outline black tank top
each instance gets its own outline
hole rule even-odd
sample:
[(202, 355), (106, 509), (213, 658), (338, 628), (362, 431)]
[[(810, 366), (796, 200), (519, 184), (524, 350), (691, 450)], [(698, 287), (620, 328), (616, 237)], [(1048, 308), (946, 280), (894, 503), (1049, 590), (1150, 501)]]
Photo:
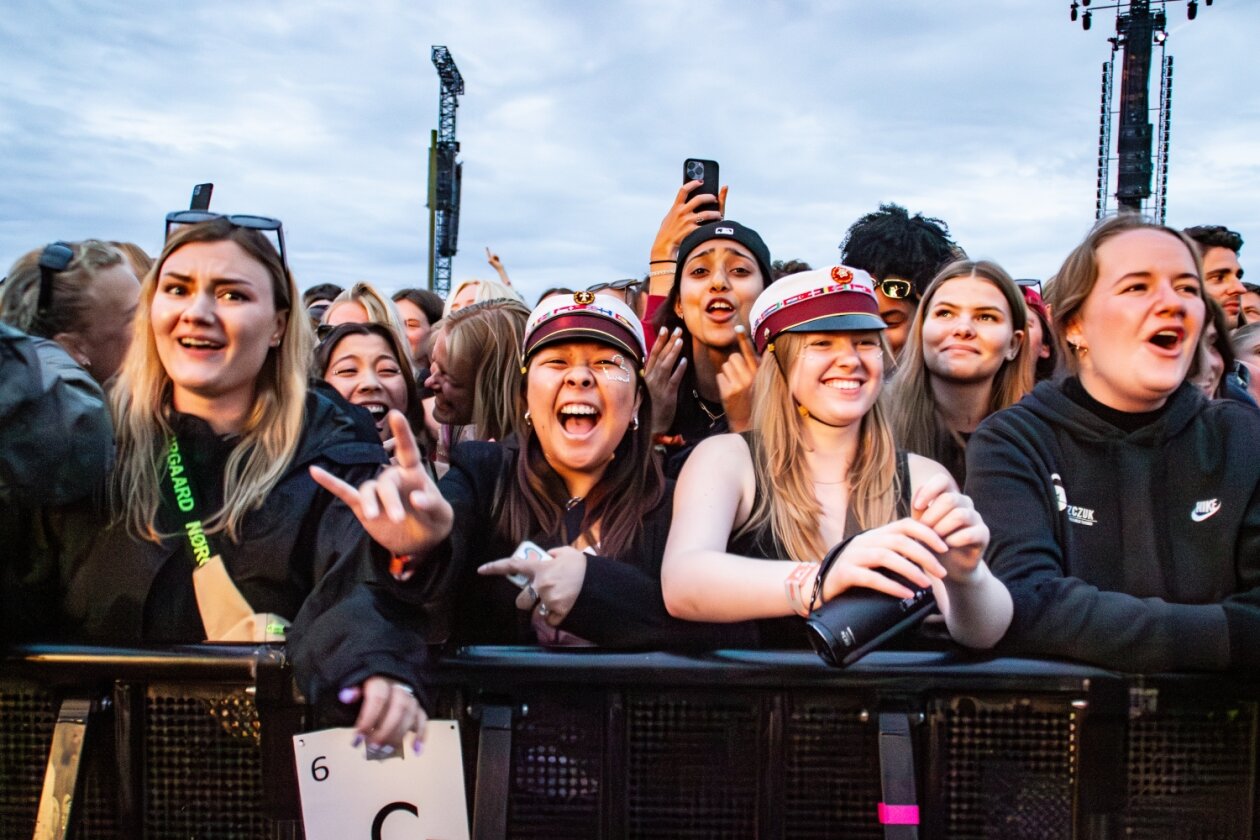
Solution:
[[(769, 522), (761, 527), (728, 539), (727, 552), (741, 556), (774, 561), (786, 561), (787, 553), (774, 535)], [(802, 620), (795, 615), (758, 621), (760, 647), (772, 649), (796, 649), (809, 647)], [(897, 491), (896, 520), (910, 515), (911, 485), (907, 453), (899, 449), (895, 452)], [(846, 512), (844, 538), (848, 539), (860, 532), (852, 506)], [(752, 457), (756, 458), (756, 432), (744, 432), (740, 434), (748, 446)], [(766, 489), (759, 484), (755, 487), (754, 510)]]

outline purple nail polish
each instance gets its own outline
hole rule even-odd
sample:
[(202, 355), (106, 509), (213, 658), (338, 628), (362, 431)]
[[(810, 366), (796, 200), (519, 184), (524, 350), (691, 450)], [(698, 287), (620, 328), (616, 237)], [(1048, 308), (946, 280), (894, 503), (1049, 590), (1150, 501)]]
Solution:
[(352, 747), (357, 747), (361, 745), (364, 740), (364, 736), (361, 734), (356, 734), (356, 735), (352, 742)]
[(352, 687), (342, 688), (338, 694), (339, 701), (343, 704), (348, 704), (352, 702), (356, 699), (356, 690)]
[(419, 757), (423, 751), (424, 743), (421, 739), (417, 737), (413, 743), (413, 751), (415, 756)]

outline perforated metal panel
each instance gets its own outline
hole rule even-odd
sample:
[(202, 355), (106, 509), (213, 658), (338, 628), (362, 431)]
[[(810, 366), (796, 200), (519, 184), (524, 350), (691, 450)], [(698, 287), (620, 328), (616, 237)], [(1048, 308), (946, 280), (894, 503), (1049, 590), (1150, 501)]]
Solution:
[(1212, 707), (1162, 709), (1158, 714), (1145, 714), (1130, 721), (1128, 760), (1129, 805), (1125, 815), (1126, 837), (1154, 840), (1173, 837), (1185, 840), (1243, 840), (1250, 837), (1256, 782), (1252, 758), (1256, 747), (1257, 711), (1254, 702)]
[(256, 709), (250, 696), (242, 689), (214, 688), (199, 693), (186, 687), (152, 686), (147, 695), (146, 788), (149, 799), (145, 820), (149, 840), (213, 840), (217, 838), (265, 838), (267, 826), (261, 815), (262, 783)]
[(30, 840), (33, 834), (38, 804), (56, 713), (54, 699), (46, 692), (33, 685), (7, 682), (0, 685), (0, 759), (0, 840)]
[(1075, 714), (1066, 700), (1038, 700), (1015, 697), (954, 697), (934, 703), (931, 717), (932, 737), (937, 753), (934, 817), (950, 840), (1066, 840), (1072, 836), (1072, 799), (1076, 727)]
[(787, 838), (882, 838), (882, 831), (876, 816), (880, 793), (880, 776), (877, 727), (873, 720), (862, 721), (862, 705), (857, 698), (798, 697), (791, 702), (785, 726), (786, 775), (784, 813)]
[[(603, 694), (582, 697), (551, 694), (545, 699), (535, 697), (527, 699), (528, 714), (515, 717), (512, 750), (512, 774), (509, 798), (509, 836), (515, 838), (591, 838), (599, 835), (600, 801), (604, 746), (603, 723)], [(475, 728), (477, 721), (468, 721), (466, 728)]]
[(627, 824), (630, 837), (657, 838), (736, 838), (755, 837), (759, 771), (759, 706), (755, 698), (723, 696), (652, 695), (627, 697)]

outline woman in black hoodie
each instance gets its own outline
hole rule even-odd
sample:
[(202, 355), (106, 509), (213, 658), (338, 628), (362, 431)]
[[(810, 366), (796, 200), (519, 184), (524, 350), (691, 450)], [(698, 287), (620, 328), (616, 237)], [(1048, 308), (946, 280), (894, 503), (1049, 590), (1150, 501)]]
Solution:
[(1070, 376), (1041, 384), (1018, 405), (993, 415), (980, 426), (969, 444), (967, 491), (991, 530), (990, 564), (1012, 593), (1015, 617), (1000, 647), (1010, 653), (1068, 657), (1126, 670), (1220, 670), (1260, 665), (1260, 463), (1253, 451), (1260, 434), (1260, 413), (1234, 401), (1209, 401), (1185, 379), (1199, 345), (1206, 313), (1200, 260), (1191, 242), (1176, 231), (1127, 214), (1104, 221), (1069, 256), (1050, 290), (1054, 321)]

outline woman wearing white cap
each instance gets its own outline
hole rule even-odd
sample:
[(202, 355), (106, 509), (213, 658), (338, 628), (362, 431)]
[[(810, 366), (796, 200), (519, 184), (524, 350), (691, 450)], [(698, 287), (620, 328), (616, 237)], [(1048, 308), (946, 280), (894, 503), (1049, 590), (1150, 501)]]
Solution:
[[(898, 452), (879, 404), (887, 352), (871, 278), (863, 271), (838, 266), (783, 278), (760, 295), (752, 309), (753, 340), (763, 358), (754, 387), (754, 434), (716, 436), (701, 442), (683, 470), (676, 493), (674, 520), (662, 568), (662, 586), (670, 613), (689, 620), (727, 622), (803, 615), (852, 587), (864, 587), (905, 599), (912, 591), (882, 572), (894, 572), (913, 585), (933, 588), (953, 638), (974, 647), (989, 647), (1000, 638), (1010, 620), (1011, 601), (1004, 587), (989, 573), (982, 557), (989, 539), (986, 526), (943, 468), (930, 460)], [(763, 646), (801, 645), (805, 639), (798, 622), (763, 623)], [(830, 547), (845, 544), (820, 583), (820, 562)]]
[[(640, 369), (646, 354), (641, 324), (630, 308), (614, 298), (581, 292), (544, 301), (529, 316), (522, 349), (523, 385), (520, 406), (525, 421), (518, 439), (511, 442), (467, 442), (453, 449), (451, 469), (437, 485), (425, 477), (401, 415), (390, 414), (398, 446), (398, 464), (356, 490), (326, 473), (316, 473), (317, 480), (348, 503), (378, 542), (396, 553), (397, 597), (422, 606), (432, 628), (431, 639), (475, 643), (597, 644), (622, 646), (711, 645), (747, 642), (752, 628), (714, 627), (676, 620), (666, 612), (660, 591), (659, 566), (669, 526), (671, 494), (651, 445), (650, 400)], [(551, 550), (544, 552), (513, 549), (525, 539)]]

